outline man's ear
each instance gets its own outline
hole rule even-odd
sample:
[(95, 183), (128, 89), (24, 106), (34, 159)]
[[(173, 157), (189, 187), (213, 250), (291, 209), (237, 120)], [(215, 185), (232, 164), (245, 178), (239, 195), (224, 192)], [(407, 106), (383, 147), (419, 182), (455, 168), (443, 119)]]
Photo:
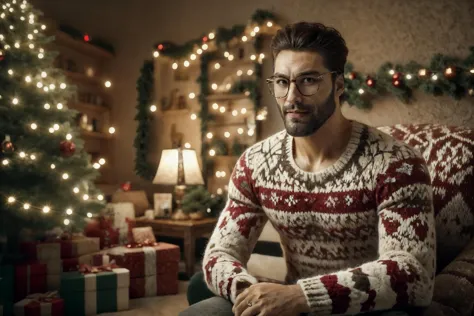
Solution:
[(335, 95), (339, 98), (344, 92), (344, 76), (341, 74), (342, 75), (338, 75), (335, 80)]

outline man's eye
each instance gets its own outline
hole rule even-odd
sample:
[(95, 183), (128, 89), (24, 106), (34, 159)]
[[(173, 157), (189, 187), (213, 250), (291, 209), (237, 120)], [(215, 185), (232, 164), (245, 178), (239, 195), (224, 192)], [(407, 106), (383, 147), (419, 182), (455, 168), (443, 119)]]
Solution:
[(316, 78), (312, 77), (304, 77), (302, 78), (301, 78), (300, 82), (306, 85), (311, 85), (316, 83), (319, 81)]
[(287, 80), (283, 79), (276, 79), (275, 81), (277, 85), (284, 86), (286, 86), (288, 84)]

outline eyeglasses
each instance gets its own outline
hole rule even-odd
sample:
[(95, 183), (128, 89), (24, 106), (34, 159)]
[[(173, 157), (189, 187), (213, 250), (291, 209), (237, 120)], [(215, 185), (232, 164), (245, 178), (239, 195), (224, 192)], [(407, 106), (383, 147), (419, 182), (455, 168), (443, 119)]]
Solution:
[(266, 80), (271, 94), (276, 98), (285, 98), (288, 94), (291, 83), (294, 82), (297, 88), (301, 95), (306, 96), (312, 96), (316, 94), (319, 90), (320, 85), (323, 80), (323, 76), (327, 74), (337, 73), (337, 71), (332, 71), (317, 75), (303, 75), (291, 80), (287, 78), (278, 76), (272, 76)]

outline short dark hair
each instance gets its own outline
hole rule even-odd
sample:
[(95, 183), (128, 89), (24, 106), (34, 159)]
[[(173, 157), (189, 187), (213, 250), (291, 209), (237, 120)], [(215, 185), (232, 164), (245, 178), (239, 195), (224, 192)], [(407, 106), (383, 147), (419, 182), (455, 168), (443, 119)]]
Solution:
[(335, 29), (320, 23), (298, 22), (299, 23), (290, 24), (279, 30), (273, 38), (271, 44), (273, 59), (275, 60), (277, 56), (282, 50), (305, 51), (311, 51), (319, 53), (323, 58), (325, 67), (330, 71), (335, 71), (339, 74), (343, 74), (348, 54), (348, 49), (342, 35)]

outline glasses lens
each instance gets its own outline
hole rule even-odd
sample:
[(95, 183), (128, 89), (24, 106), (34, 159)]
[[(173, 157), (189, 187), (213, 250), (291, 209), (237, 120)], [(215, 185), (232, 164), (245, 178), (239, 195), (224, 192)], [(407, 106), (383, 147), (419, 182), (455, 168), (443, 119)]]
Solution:
[(288, 86), (289, 86), (287, 81), (283, 79), (278, 79), (278, 78), (272, 80), (268, 82), (268, 86), (272, 95), (277, 98), (281, 98), (286, 96), (288, 91)]
[(296, 80), (296, 84), (300, 93), (305, 96), (311, 96), (317, 93), (319, 89), (320, 81), (321, 80), (316, 78), (310, 77), (301, 77), (303, 78), (299, 78)]

